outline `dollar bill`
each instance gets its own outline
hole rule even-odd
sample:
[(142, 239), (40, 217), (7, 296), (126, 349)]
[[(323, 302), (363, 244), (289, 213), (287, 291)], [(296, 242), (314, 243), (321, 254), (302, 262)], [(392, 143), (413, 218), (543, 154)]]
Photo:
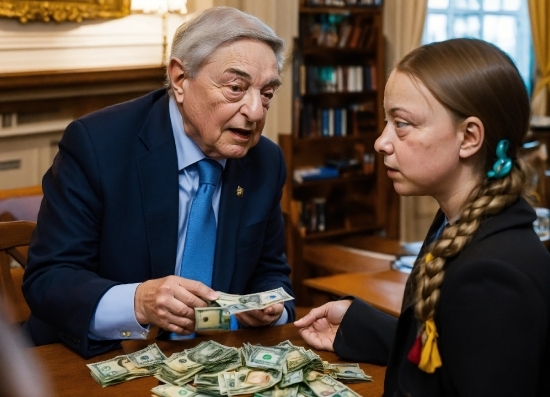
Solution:
[(275, 370), (244, 367), (240, 367), (238, 370), (230, 372), (223, 373), (224, 377), (225, 385), (228, 396), (251, 394), (262, 390), (266, 390), (272, 387), (280, 381), (282, 377), (282, 372)]
[(269, 389), (260, 391), (255, 393), (253, 397), (297, 397), (298, 395), (299, 386), (298, 385), (290, 387), (285, 387), (277, 385)]
[(364, 372), (357, 363), (339, 363), (337, 364), (329, 364), (331, 371), (331, 375), (337, 379), (348, 382), (346, 383), (355, 382), (372, 381), (372, 377), (368, 376)]
[(133, 363), (138, 367), (148, 367), (159, 364), (167, 358), (158, 347), (155, 342), (145, 348), (136, 352), (127, 355), (129, 360)]
[(253, 310), (261, 310), (273, 304), (295, 299), (290, 295), (281, 287), (273, 290), (245, 295), (240, 295), (230, 294), (218, 291), (219, 297), (216, 301), (212, 302), (210, 306), (205, 308), (195, 308), (195, 331), (218, 330), (230, 330), (230, 316), (237, 313)]
[(216, 304), (229, 310), (232, 314), (237, 312), (250, 310), (263, 309), (273, 304), (295, 299), (287, 293), (282, 287), (273, 290), (245, 295), (234, 295), (217, 291), (220, 297), (215, 302)]
[(345, 385), (332, 377), (328, 375), (322, 374), (315, 371), (311, 371), (306, 378), (306, 384), (313, 392), (318, 397), (359, 397), (361, 396)]
[(247, 366), (257, 368), (268, 368), (283, 371), (284, 366), (286, 365), (286, 357), (289, 350), (287, 347), (279, 346), (272, 346), (272, 347), (257, 345), (244, 344), (242, 351)]
[(281, 387), (284, 388), (288, 387), (292, 385), (298, 384), (304, 381), (304, 375), (303, 371), (299, 369), (299, 370), (294, 371), (283, 374), (283, 377), (280, 384)]
[(160, 385), (155, 387), (151, 389), (152, 392), (161, 397), (181, 397), (183, 396), (188, 397), (192, 397), (197, 396), (196, 389), (191, 386), (187, 385), (183, 386), (176, 386), (168, 384)]
[(123, 382), (140, 377), (148, 376), (154, 373), (156, 369), (153, 367), (138, 367), (131, 361), (127, 355), (121, 355), (109, 360), (91, 364), (86, 364), (91, 371), (91, 376), (103, 387)]
[(224, 308), (220, 307), (206, 307), (204, 308), (195, 308), (195, 330), (199, 331), (214, 330), (230, 330), (230, 317), (231, 313)]

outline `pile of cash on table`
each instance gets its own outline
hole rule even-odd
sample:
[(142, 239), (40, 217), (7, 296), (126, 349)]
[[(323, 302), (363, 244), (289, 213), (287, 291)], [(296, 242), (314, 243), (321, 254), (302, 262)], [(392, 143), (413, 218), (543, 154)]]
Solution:
[(250, 394), (259, 397), (355, 397), (360, 396), (342, 383), (368, 381), (373, 379), (361, 370), (358, 364), (329, 364), (312, 351), (286, 341), (274, 346), (266, 346), (245, 344), (239, 349), (222, 345), (214, 341), (210, 340), (202, 342), (195, 347), (166, 357), (155, 343), (133, 354), (118, 356), (113, 359), (87, 365), (91, 370), (92, 377), (104, 387), (144, 376), (153, 376), (165, 383), (151, 389), (156, 396), (165, 397), (179, 396), (194, 397), (231, 396)]

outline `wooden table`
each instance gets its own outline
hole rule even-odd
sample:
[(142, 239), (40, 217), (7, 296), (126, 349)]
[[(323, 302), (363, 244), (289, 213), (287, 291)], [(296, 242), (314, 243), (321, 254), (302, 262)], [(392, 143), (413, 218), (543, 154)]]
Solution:
[[(106, 360), (122, 354), (127, 354), (141, 349), (154, 342), (158, 345), (167, 356), (175, 352), (190, 348), (204, 340), (211, 339), (227, 346), (240, 347), (245, 342), (267, 346), (275, 345), (289, 339), (293, 344), (308, 347), (298, 333), (298, 329), (291, 324), (280, 326), (249, 329), (198, 337), (192, 340), (178, 341), (158, 341), (154, 340), (132, 341), (123, 342), (123, 348), (86, 360), (61, 343), (30, 348), (31, 351), (44, 366), (53, 386), (53, 395), (57, 397), (90, 397), (115, 396), (150, 397), (152, 388), (162, 383), (155, 378), (149, 377), (136, 379), (120, 384), (103, 388), (91, 377), (89, 368), (85, 364)], [(360, 363), (361, 368), (369, 375), (373, 376), (373, 382), (365, 383), (347, 384), (351, 388), (362, 396), (381, 396), (383, 392), (383, 384), (385, 373), (385, 367)], [(322, 359), (332, 363), (343, 363), (334, 353), (321, 351), (315, 351)]]
[(387, 271), (373, 272), (345, 273), (323, 277), (320, 277), (304, 280), (304, 284), (311, 289), (314, 294), (317, 293), (312, 299), (315, 306), (324, 303), (332, 298), (332, 296), (341, 297), (347, 295), (353, 295), (363, 300), (376, 308), (396, 317), (400, 314), (403, 295), (406, 281), (409, 275), (405, 273), (395, 270), (385, 270)]

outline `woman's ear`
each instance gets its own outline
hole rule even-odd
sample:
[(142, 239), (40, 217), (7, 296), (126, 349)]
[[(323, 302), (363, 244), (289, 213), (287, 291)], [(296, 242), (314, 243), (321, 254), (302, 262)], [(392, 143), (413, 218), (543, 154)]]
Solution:
[(182, 61), (176, 58), (171, 58), (168, 67), (168, 74), (174, 96), (174, 97), (178, 103), (183, 103), (183, 83), (185, 79), (185, 73)]
[(459, 154), (461, 158), (468, 158), (479, 152), (483, 145), (484, 139), (484, 126), (480, 119), (472, 116), (467, 118), (462, 122), (460, 127), (463, 138), (460, 147)]

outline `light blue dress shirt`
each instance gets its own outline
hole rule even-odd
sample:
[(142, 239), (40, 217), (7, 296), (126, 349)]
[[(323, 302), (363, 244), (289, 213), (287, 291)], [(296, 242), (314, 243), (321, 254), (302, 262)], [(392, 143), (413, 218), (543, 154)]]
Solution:
[[(148, 334), (148, 327), (142, 327), (135, 318), (134, 301), (135, 292), (139, 283), (115, 285), (105, 293), (99, 302), (89, 329), (89, 338), (102, 340), (123, 339), (145, 339)], [(188, 215), (193, 198), (198, 188), (199, 181), (198, 170), (195, 163), (206, 157), (197, 145), (185, 134), (181, 114), (173, 97), (169, 98), (169, 112), (174, 135), (177, 154), (179, 174), (179, 212), (177, 253), (174, 274), (178, 275), (180, 271), (186, 234)], [(219, 204), (222, 184), (220, 180), (213, 197), (213, 207), (217, 223), (218, 218)], [(287, 322), (288, 314), (285, 308), (282, 315), (275, 324), (283, 324)], [(217, 160), (225, 168), (226, 159)]]

